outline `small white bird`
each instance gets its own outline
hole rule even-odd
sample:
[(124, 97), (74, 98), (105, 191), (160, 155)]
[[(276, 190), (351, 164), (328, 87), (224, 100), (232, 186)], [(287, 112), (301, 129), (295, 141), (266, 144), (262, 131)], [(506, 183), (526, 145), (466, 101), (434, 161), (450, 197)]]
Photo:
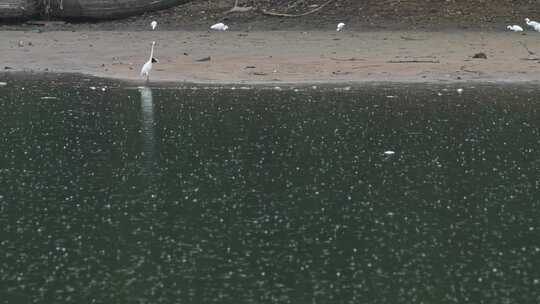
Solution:
[(384, 155), (390, 156), (395, 154), (395, 152), (391, 150), (386, 150), (388, 151), (384, 151)]
[(154, 40), (152, 43), (150, 58), (149, 59), (143, 66), (140, 73), (141, 77), (145, 78), (146, 76), (146, 80), (149, 81), (149, 75), (152, 68), (153, 63), (158, 63), (158, 61), (157, 59), (153, 57), (155, 42)]
[(157, 21), (153, 21), (152, 20), (151, 25), (152, 30), (155, 30), (157, 26)]
[(521, 26), (517, 25), (509, 25), (508, 24), (507, 29), (514, 32), (522, 32), (523, 30), (523, 28)]
[(535, 31), (539, 31), (540, 33), (540, 23), (535, 21), (531, 21), (529, 18), (525, 18), (525, 21), (528, 26), (532, 27)]
[(342, 22), (337, 25), (337, 30), (338, 32), (342, 30), (344, 28), (345, 24), (345, 23)]
[(215, 24), (210, 27), (210, 29), (220, 31), (225, 31), (229, 29), (229, 27), (223, 23), (217, 23)]

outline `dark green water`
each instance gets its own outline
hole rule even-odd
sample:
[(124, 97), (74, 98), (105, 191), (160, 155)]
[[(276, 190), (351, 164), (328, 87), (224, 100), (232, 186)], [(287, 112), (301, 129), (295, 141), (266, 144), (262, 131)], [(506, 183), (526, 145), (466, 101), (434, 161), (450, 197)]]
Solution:
[(0, 91), (0, 303), (337, 303), (539, 303), (540, 295), (540, 88), (525, 86), (465, 86), (462, 95), (456, 92), (457, 86), (369, 86), (345, 90), (323, 89), (275, 90), (132, 88), (92, 79), (65, 80), (11, 79)]

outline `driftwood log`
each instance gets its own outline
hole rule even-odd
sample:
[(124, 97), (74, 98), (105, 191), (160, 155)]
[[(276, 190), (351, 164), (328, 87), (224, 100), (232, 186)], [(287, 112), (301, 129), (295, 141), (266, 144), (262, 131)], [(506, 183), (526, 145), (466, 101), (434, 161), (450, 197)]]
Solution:
[(35, 0), (0, 0), (0, 19), (17, 18), (28, 18), (34, 16), (38, 13), (38, 2)]
[(188, 0), (55, 0), (51, 8), (51, 14), (53, 17), (68, 18), (110, 19), (130, 16), (150, 11), (163, 9), (188, 2)]
[(58, 18), (75, 19), (111, 19), (125, 17), (140, 14), (146, 12), (168, 8), (177, 5), (189, 2), (191, 0), (0, 0), (0, 19), (11, 18), (28, 18), (37, 15), (44, 15)]

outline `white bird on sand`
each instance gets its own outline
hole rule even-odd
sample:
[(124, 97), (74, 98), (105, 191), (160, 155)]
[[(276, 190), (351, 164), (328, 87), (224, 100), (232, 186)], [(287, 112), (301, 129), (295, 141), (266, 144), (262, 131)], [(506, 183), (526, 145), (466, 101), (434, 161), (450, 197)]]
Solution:
[(152, 43), (150, 58), (149, 59), (143, 66), (140, 73), (141, 77), (146, 77), (146, 80), (149, 81), (149, 75), (152, 68), (153, 63), (157, 63), (158, 61), (157, 59), (153, 57), (155, 42), (154, 40)]
[(221, 23), (217, 23), (211, 26), (210, 29), (220, 31), (225, 31), (229, 29), (229, 27), (223, 23), (219, 22)]
[(523, 30), (523, 28), (521, 26), (517, 25), (509, 25), (508, 24), (507, 29), (514, 32), (522, 32)]
[(155, 30), (157, 26), (157, 21), (153, 21), (152, 20), (151, 25), (152, 30)]
[(337, 30), (338, 32), (342, 30), (344, 28), (345, 24), (345, 23), (342, 22), (337, 25)]
[(536, 31), (540, 31), (540, 23), (535, 21), (531, 21), (529, 18), (525, 18), (525, 21), (527, 25), (531, 27)]

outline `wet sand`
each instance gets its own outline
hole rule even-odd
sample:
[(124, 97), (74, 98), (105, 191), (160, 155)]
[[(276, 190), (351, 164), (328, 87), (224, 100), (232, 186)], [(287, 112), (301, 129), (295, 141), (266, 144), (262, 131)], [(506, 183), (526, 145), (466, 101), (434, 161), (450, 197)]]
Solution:
[[(0, 68), (4, 73), (17, 72), (48, 73), (75, 73), (140, 82), (145, 82), (139, 77), (140, 68), (148, 58), (152, 39), (156, 41), (155, 57), (160, 60), (151, 72), (151, 82), (182, 82), (232, 84), (317, 83), (412, 82), (452, 82), (469, 81), (492, 82), (530, 82), (540, 80), (540, 55), (530, 54), (526, 47), (532, 52), (540, 52), (540, 33), (530, 32), (524, 33), (463, 31), (429, 32), (408, 31), (336, 32), (267, 31), (263, 32), (209, 32), (167, 31), (145, 32), (78, 31), (74, 32), (60, 31), (43, 32), (1, 31), (0, 50), (3, 59)], [(473, 55), (480, 52), (486, 53), (487, 59), (474, 59)], [(196, 61), (209, 57), (208, 61)]]

